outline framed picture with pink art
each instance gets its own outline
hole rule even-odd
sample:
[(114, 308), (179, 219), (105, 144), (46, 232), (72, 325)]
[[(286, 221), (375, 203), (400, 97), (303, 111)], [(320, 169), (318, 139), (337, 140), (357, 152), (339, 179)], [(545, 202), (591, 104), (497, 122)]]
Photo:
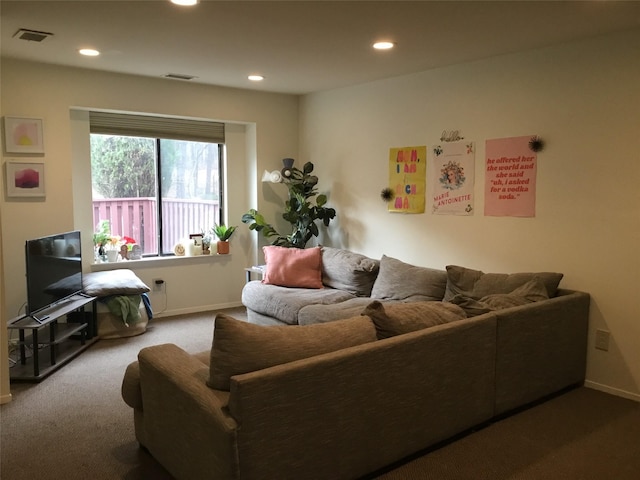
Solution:
[(4, 116), (4, 131), (5, 149), (6, 153), (31, 153), (44, 154), (43, 127), (43, 120), (38, 118), (32, 118), (14, 117)]
[(45, 197), (45, 191), (44, 162), (6, 162), (6, 184), (8, 197)]

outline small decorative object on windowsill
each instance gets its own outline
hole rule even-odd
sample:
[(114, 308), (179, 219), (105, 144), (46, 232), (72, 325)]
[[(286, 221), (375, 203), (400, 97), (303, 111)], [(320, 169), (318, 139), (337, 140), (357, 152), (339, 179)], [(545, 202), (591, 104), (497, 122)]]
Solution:
[(204, 237), (202, 233), (196, 234), (190, 234), (189, 241), (191, 245), (192, 255), (197, 256), (203, 255), (204, 246), (203, 245)]
[(218, 239), (216, 246), (217, 246), (217, 254), (229, 254), (229, 240), (235, 231), (237, 227), (235, 226), (230, 226), (228, 227), (223, 224), (217, 224), (211, 229)]
[(118, 261), (118, 259), (119, 251), (115, 249), (107, 249), (106, 252), (107, 259), (109, 263), (114, 263)]
[[(95, 263), (99, 263), (108, 262), (112, 263), (118, 261), (118, 254), (123, 261), (129, 259), (129, 254), (132, 248), (136, 243), (135, 239), (126, 236), (112, 235), (111, 228), (109, 220), (101, 220), (96, 227), (96, 230), (93, 235), (93, 240), (95, 252)], [(113, 251), (114, 253), (109, 253)]]
[(130, 249), (128, 253), (128, 259), (131, 260), (138, 260), (142, 258), (142, 250), (141, 246), (137, 244), (133, 244)]
[(177, 256), (185, 256), (186, 252), (185, 245), (184, 247), (184, 242), (178, 242), (174, 247), (174, 254)]

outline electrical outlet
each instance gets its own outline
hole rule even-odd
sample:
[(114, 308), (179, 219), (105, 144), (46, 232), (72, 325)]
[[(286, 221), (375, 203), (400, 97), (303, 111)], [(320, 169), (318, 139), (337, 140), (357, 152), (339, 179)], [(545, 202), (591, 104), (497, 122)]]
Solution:
[(165, 290), (165, 285), (166, 285), (164, 280), (157, 278), (159, 279), (154, 279), (152, 280), (153, 286), (153, 288), (152, 288), (154, 292), (164, 292)]
[(608, 331), (598, 329), (595, 333), (595, 348), (600, 350), (607, 351), (609, 350), (610, 332)]

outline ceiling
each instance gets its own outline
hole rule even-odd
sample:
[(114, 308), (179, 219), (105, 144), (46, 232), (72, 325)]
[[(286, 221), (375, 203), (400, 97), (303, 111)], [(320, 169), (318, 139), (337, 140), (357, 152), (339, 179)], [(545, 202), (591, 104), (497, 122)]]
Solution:
[[(41, 62), (162, 78), (166, 73), (196, 76), (191, 82), (293, 94), (303, 94), (357, 84), (510, 53), (543, 47), (583, 38), (640, 27), (640, 1), (454, 1), (285, 1), (203, 0), (195, 7), (177, 7), (167, 0), (105, 1), (56, 1), (4, 0), (0, 3), (2, 56)], [(40, 43), (18, 39), (14, 35), (21, 28), (55, 34)], [(371, 44), (380, 38), (396, 43), (396, 49), (381, 52), (372, 50)], [(94, 47), (103, 53), (97, 57), (82, 57), (76, 51), (83, 47)], [(261, 83), (249, 82), (247, 75), (258, 72), (266, 77)]]

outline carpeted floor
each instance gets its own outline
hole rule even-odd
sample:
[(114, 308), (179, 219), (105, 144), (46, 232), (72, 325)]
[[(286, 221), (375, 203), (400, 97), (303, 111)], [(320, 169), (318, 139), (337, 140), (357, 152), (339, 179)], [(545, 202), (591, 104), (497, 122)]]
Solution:
[[(174, 343), (189, 351), (202, 351), (210, 349), (215, 312), (153, 320), (145, 334), (135, 337), (100, 341), (39, 384), (12, 383), (13, 400), (0, 408), (0, 479), (95, 480), (125, 479), (130, 480), (171, 480), (171, 476), (137, 445), (133, 430), (132, 411), (121, 399), (120, 386), (124, 370), (142, 347), (163, 343)], [(640, 404), (585, 388), (578, 388), (558, 397), (470, 433), (436, 449), (421, 453), (384, 471), (369, 475), (368, 479), (393, 480), (491, 480), (594, 479), (637, 480), (640, 476)], [(246, 318), (243, 309), (231, 309), (224, 312), (239, 318)]]

